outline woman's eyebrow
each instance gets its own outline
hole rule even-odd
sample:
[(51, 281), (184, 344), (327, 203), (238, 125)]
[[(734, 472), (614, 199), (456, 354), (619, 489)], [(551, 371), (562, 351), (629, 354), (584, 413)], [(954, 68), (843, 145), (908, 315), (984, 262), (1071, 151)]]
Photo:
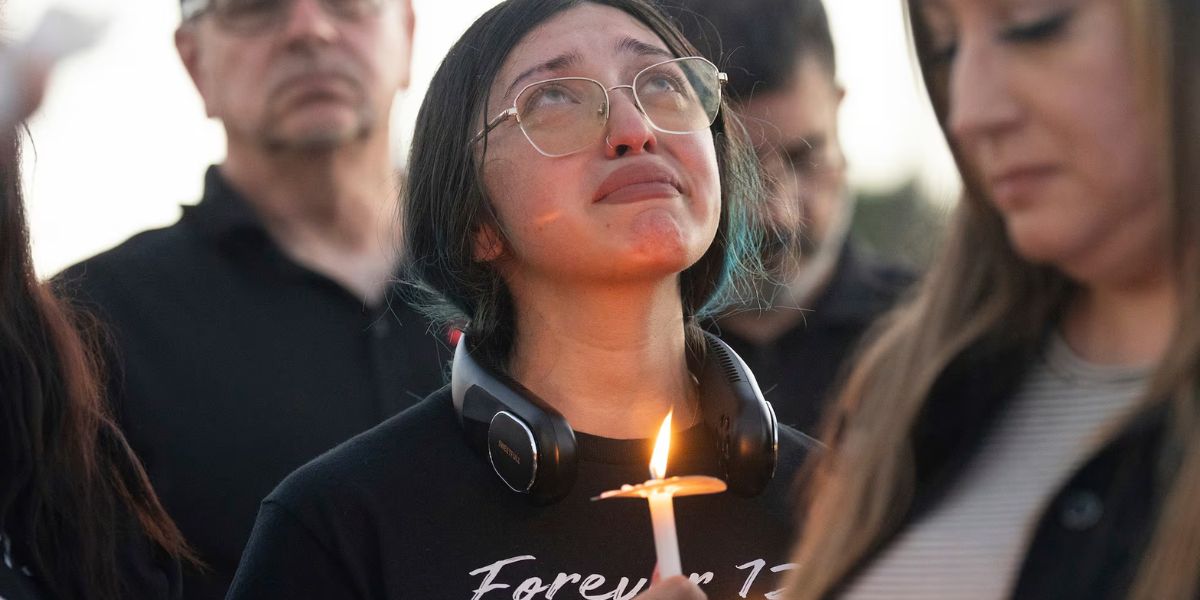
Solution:
[(628, 36), (620, 39), (615, 45), (615, 49), (617, 53), (627, 52), (640, 56), (656, 56), (668, 59), (675, 58), (673, 54), (667, 50)]
[(524, 71), (516, 77), (507, 89), (503, 97), (507, 99), (511, 94), (517, 85), (523, 80), (535, 74), (543, 72), (559, 70), (579, 63), (582, 59), (582, 55), (577, 51), (570, 51), (557, 56), (532, 67)]
[[(519, 83), (535, 74), (551, 71), (557, 71), (577, 64), (583, 60), (580, 51), (573, 50), (559, 55), (536, 65), (524, 71), (515, 78), (505, 92), (503, 98), (508, 99)], [(675, 58), (673, 54), (667, 50), (631, 37), (626, 36), (617, 41), (614, 47), (617, 53), (630, 53), (640, 56), (647, 56), (662, 57), (666, 59)]]

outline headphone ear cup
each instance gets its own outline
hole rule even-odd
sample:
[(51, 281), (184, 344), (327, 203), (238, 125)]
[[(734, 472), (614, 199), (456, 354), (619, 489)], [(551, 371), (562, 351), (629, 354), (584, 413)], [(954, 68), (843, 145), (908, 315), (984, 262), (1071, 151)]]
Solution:
[(771, 405), (764, 399), (751, 371), (734, 351), (713, 335), (706, 333), (707, 351), (699, 379), (701, 390), (701, 411), (708, 426), (716, 434), (724, 478), (733, 493), (748, 497), (760, 495), (773, 477), (778, 454), (778, 423)]
[(536, 482), (538, 471), (538, 447), (533, 434), (523, 422), (507, 411), (499, 411), (494, 416), (489, 426), (487, 443), (488, 459), (496, 473), (509, 488), (516, 492), (529, 493)]
[(455, 353), (451, 376), (451, 391), (454, 407), (468, 445), (487, 460), (501, 480), (514, 491), (526, 494), (537, 504), (549, 504), (561, 499), (570, 491), (576, 478), (576, 440), (573, 431), (562, 415), (517, 382), (475, 360), (470, 351), (466, 335), (461, 335)]
[(763, 406), (766, 412), (757, 414), (743, 414), (736, 435), (731, 436), (730, 451), (728, 457), (728, 478), (727, 483), (732, 491), (739, 495), (751, 497), (761, 494), (773, 478), (777, 461), (778, 431), (773, 409), (765, 400)]

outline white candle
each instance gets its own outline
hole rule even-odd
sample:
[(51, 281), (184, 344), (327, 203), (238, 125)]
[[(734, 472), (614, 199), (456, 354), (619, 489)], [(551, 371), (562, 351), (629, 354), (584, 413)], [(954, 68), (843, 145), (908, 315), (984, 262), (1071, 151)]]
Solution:
[(657, 559), (658, 574), (663, 579), (681, 574), (681, 565), (676, 532), (672, 496), (670, 492), (659, 491), (650, 494), (648, 498), (652, 522)]
[(670, 411), (659, 430), (650, 465), (651, 479), (640, 485), (622, 485), (621, 489), (606, 491), (591, 500), (600, 500), (614, 498), (643, 498), (649, 502), (657, 559), (657, 569), (660, 577), (666, 578), (682, 574), (673, 507), (673, 497), (720, 493), (726, 490), (725, 481), (707, 476), (666, 477), (667, 463), (670, 443), (671, 421)]
[[(662, 489), (650, 494), (648, 498), (650, 509), (660, 578), (665, 578), (681, 574), (681, 569), (673, 508), (672, 491)], [(660, 428), (652, 456), (650, 467), (652, 481), (660, 481), (665, 479), (669, 452), (672, 416), (673, 411), (669, 411)]]

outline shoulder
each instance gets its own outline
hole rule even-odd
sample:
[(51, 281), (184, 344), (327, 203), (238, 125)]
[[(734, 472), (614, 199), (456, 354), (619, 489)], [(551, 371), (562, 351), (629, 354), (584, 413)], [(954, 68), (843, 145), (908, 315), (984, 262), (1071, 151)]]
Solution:
[(434, 482), (450, 473), (469, 450), (463, 442), (448, 387), (444, 387), (410, 408), (341, 444), (309, 462), (285, 478), (264, 502), (280, 505), (302, 520), (322, 506), (368, 503), (411, 494), (415, 482)]
[(825, 290), (815, 301), (814, 313), (822, 315), (831, 322), (851, 326), (858, 330), (865, 328), (877, 318), (898, 303), (918, 278), (917, 273), (903, 265), (885, 260), (862, 250), (852, 241), (847, 241), (841, 251), (832, 279)]
[(918, 279), (918, 272), (909, 266), (886, 259), (872, 252), (862, 249), (852, 242), (848, 242), (843, 254), (842, 267), (851, 278), (881, 301), (893, 302)]
[(163, 275), (184, 268), (196, 251), (198, 241), (194, 232), (181, 221), (167, 227), (141, 232), (115, 247), (69, 267), (53, 277), (56, 290), (68, 298), (103, 301), (110, 291), (115, 292), (131, 286), (140, 287), (160, 281)]

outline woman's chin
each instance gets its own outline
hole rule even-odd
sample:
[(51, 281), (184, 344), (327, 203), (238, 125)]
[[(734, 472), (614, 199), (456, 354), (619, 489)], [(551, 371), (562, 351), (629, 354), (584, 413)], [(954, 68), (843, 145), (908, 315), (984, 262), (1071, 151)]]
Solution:
[(1010, 242), (1016, 254), (1026, 261), (1035, 264), (1051, 266), (1070, 275), (1076, 271), (1072, 264), (1079, 262), (1081, 258), (1086, 259), (1087, 252), (1080, 253), (1079, 244), (1073, 242), (1074, 237), (1060, 232), (1030, 228), (1023, 230), (1009, 227)]
[(707, 250), (713, 241), (716, 231), (702, 231), (696, 227), (687, 227), (672, 215), (644, 215), (652, 218), (644, 218), (634, 224), (628, 246), (631, 259), (650, 268), (667, 272), (679, 272), (694, 264)]

